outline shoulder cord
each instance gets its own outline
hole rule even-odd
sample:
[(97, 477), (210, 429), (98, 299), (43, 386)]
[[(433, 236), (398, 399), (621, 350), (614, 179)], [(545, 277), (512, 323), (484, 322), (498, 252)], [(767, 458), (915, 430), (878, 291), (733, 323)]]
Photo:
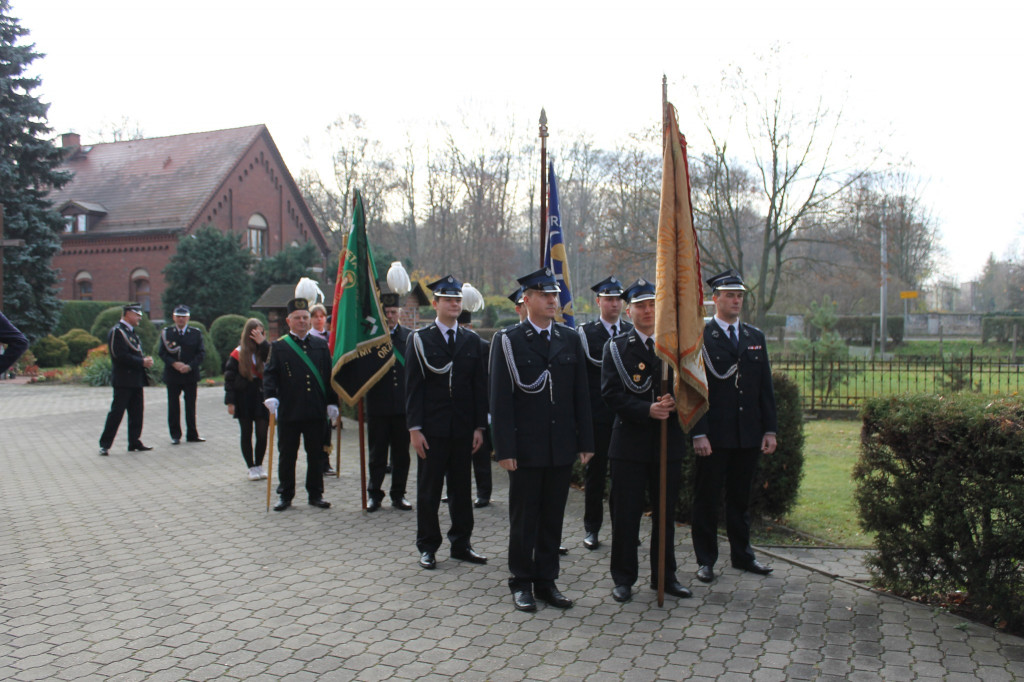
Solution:
[(182, 350), (181, 346), (175, 344), (167, 339), (167, 327), (161, 331), (161, 341), (164, 347), (170, 354), (178, 356), (179, 361)]
[(418, 358), (421, 369), (421, 373), (425, 378), (425, 370), (429, 369), (432, 373), (440, 375), (444, 374), (448, 374), (448, 379), (449, 395), (452, 396), (453, 361), (450, 361), (442, 367), (438, 368), (430, 364), (426, 359), (419, 331), (418, 329), (413, 335), (413, 341), (414, 349)]
[[(122, 327), (117, 327), (117, 331), (121, 334), (130, 348), (135, 351), (143, 355), (144, 355), (141, 344), (141, 340), (137, 343), (133, 342)], [(110, 344), (112, 357), (117, 354), (113, 352), (114, 343)]]
[(716, 370), (706, 349), (706, 345), (702, 349), (702, 354), (707, 371), (711, 373), (716, 378), (720, 380), (726, 380), (736, 374), (735, 384), (738, 388), (738, 361), (734, 364), (724, 373), (720, 373)]
[(584, 330), (583, 325), (579, 325), (576, 329), (581, 341), (587, 360), (596, 367), (602, 367), (602, 360), (596, 360), (591, 356), (587, 337)]
[(546, 382), (549, 389), (549, 398), (552, 404), (554, 404), (553, 393), (553, 383), (549, 369), (545, 369), (533, 383), (528, 385), (523, 384), (515, 365), (511, 342), (506, 334), (502, 334), (501, 341), (503, 351), (508, 369), (514, 385), (525, 393), (532, 394), (539, 394), (543, 389)]
[(648, 392), (651, 388), (653, 380), (653, 375), (649, 375), (643, 384), (638, 384), (632, 380), (625, 369), (616, 343), (613, 340), (610, 344), (611, 355), (618, 374), (625, 387), (629, 390), (637, 394), (643, 394)]

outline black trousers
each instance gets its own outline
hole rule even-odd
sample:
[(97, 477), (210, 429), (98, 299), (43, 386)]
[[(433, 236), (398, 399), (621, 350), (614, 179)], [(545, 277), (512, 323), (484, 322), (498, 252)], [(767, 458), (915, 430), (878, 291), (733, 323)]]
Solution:
[[(268, 419), (255, 420), (248, 416), (239, 416), (237, 420), (240, 427), (240, 445), (243, 457), (246, 463), (247, 467), (260, 466), (266, 453), (268, 438)], [(253, 437), (255, 433), (255, 450), (253, 444)]]
[(604, 499), (608, 469), (608, 453), (612, 431), (613, 422), (595, 422), (593, 426), (594, 433), (595, 451), (593, 456), (586, 466), (584, 479), (585, 489), (584, 529), (586, 533), (598, 533), (602, 526), (604, 515)]
[(472, 436), (449, 438), (425, 434), (429, 448), (424, 459), (417, 457), (418, 468), (417, 491), (417, 534), (416, 545), (419, 552), (437, 552), (442, 542), (442, 538), (438, 514), (441, 502), (442, 489), (447, 481), (451, 527), (447, 534), (453, 552), (471, 548), (470, 539), (474, 525), (471, 486)]
[(695, 457), (695, 487), (692, 534), (695, 553), (699, 565), (715, 566), (718, 556), (718, 507), (724, 485), (727, 535), (730, 545), (730, 557), (733, 562), (744, 564), (756, 558), (750, 543), (749, 498), (753, 479), (757, 471), (759, 448), (712, 448), (713, 452), (708, 457)]
[(113, 387), (113, 398), (99, 442), (101, 448), (110, 448), (116, 435), (124, 414), (128, 412), (128, 447), (132, 447), (140, 443), (143, 422), (144, 396), (142, 387)]
[(389, 459), (389, 450), (392, 464), (390, 496), (393, 501), (400, 500), (406, 496), (407, 481), (410, 468), (410, 435), (406, 425), (406, 418), (404, 414), (394, 415), (370, 416), (368, 422), (369, 456), (369, 478), (367, 491), (370, 498), (379, 502), (384, 499), (383, 483)]
[(195, 439), (199, 437), (196, 422), (196, 405), (197, 383), (187, 383), (185, 384), (170, 384), (166, 385), (168, 400), (168, 423), (171, 439), (180, 439), (182, 436), (180, 418), (181, 408), (179, 398), (184, 393), (186, 432), (186, 439)]
[(309, 500), (316, 500), (322, 498), (324, 489), (323, 478), (323, 458), (322, 443), (324, 428), (324, 419), (278, 422), (277, 427), (278, 434), (279, 464), (278, 470), (279, 484), (277, 491), (281, 498), (290, 502), (295, 496), (295, 471), (300, 437), (305, 448), (307, 468), (305, 485)]
[[(645, 508), (645, 494), (653, 510), (649, 555), (651, 571), (651, 584), (656, 585), (660, 573), (658, 558), (658, 541), (660, 470), (659, 462), (642, 462), (616, 459), (610, 462), (611, 475), (612, 524), (611, 574), (615, 585), (634, 586), (638, 577), (638, 557), (640, 524)], [(675, 508), (678, 497), (681, 474), (681, 461), (671, 461), (667, 463), (665, 541), (666, 545), (665, 568), (665, 582), (676, 581), (677, 565), (674, 548)]]
[(509, 512), (510, 518), (509, 551), (510, 588), (512, 592), (553, 586), (559, 574), (559, 546), (572, 469), (571, 465), (552, 467), (525, 467), (509, 472)]
[(476, 498), (490, 501), (493, 485), (491, 465), (492, 461), (493, 445), (489, 428), (484, 433), (484, 442), (480, 449), (472, 455), (473, 470), (476, 487)]

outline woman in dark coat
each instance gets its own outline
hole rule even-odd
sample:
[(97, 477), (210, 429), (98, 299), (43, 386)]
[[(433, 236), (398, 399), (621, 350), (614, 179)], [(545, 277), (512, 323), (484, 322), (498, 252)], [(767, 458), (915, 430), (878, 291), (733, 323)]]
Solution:
[[(224, 372), (225, 384), (225, 402), (229, 413), (237, 419), (240, 427), (240, 441), (242, 454), (248, 468), (248, 479), (254, 481), (268, 478), (262, 464), (267, 448), (267, 434), (269, 422), (269, 413), (263, 403), (263, 369), (270, 347), (266, 340), (262, 321), (251, 317), (244, 325), (239, 345), (231, 353), (225, 364)], [(255, 433), (255, 449), (252, 441)]]

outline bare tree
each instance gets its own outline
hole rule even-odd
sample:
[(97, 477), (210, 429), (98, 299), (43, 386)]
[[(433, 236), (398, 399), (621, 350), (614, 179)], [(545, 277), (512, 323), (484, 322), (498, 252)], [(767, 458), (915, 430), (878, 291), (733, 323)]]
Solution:
[(94, 131), (95, 139), (99, 142), (117, 142), (144, 139), (144, 133), (139, 121), (126, 115), (117, 120), (111, 119), (105, 120), (98, 129)]

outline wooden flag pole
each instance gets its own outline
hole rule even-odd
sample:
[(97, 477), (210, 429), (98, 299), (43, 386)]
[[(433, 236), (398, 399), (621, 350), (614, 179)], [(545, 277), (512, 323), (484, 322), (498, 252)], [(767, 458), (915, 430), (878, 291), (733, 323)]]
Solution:
[(274, 440), (276, 421), (275, 415), (271, 413), (269, 419), (268, 435), (267, 480), (266, 511), (269, 512), (270, 508), (271, 495), (273, 475), (273, 458)]
[[(661, 421), (660, 436), (659, 479), (658, 550), (658, 557), (657, 602), (659, 607), (664, 606), (666, 559), (667, 555), (666, 540), (666, 508), (667, 488), (666, 484), (667, 474), (667, 441), (668, 419)], [(665, 130), (667, 130), (667, 78), (663, 74), (662, 89), (663, 117), (663, 140)], [(660, 396), (664, 396), (668, 391), (668, 363), (662, 360), (661, 385)]]
[(360, 461), (361, 483), (361, 489), (362, 509), (366, 511), (367, 505), (367, 473), (364, 428), (364, 401), (360, 400), (358, 406), (358, 421), (359, 441)]
[(335, 465), (336, 478), (340, 478), (340, 456), (341, 442), (342, 420), (340, 412), (335, 424), (336, 434), (336, 467)]
[(539, 134), (541, 141), (541, 180), (540, 203), (540, 267), (544, 268), (544, 259), (546, 248), (548, 217), (547, 182), (547, 166), (546, 141), (548, 134), (546, 111), (542, 108), (539, 121)]

